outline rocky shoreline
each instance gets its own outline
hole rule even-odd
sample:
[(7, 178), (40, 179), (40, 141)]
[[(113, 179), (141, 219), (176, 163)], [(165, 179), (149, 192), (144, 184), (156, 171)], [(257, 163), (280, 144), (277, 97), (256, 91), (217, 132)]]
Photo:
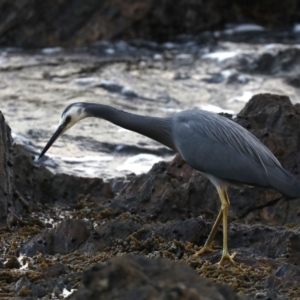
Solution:
[(204, 244), (219, 210), (220, 202), (215, 187), (170, 150), (147, 138), (91, 118), (85, 119), (60, 138), (40, 161), (35, 159), (56, 128), (59, 117), (65, 107), (74, 102), (95, 102), (109, 105), (137, 114), (156, 116), (168, 116), (181, 110), (198, 108), (221, 113), (249, 130), (269, 147), (285, 168), (300, 181), (300, 106), (299, 102), (300, 74), (300, 6), (297, 0), (276, 1), (186, 0), (171, 1), (143, 0), (64, 1), (2, 0), (0, 4), (0, 281), (0, 299), (61, 299), (180, 300), (243, 299), (279, 300), (300, 299), (300, 231), (299, 227), (300, 199), (288, 201), (275, 191), (247, 187), (230, 189), (229, 248), (231, 253), (236, 252), (236, 265), (217, 266), (222, 251), (222, 227), (218, 230), (214, 245), (216, 251), (198, 258), (194, 255)]
[[(218, 268), (216, 264), (221, 254), (222, 228), (218, 232), (216, 238), (216, 253), (202, 255), (198, 260), (193, 255), (204, 243), (217, 213), (220, 204), (214, 187), (197, 172), (193, 170), (177, 155), (170, 163), (162, 162), (155, 164), (148, 174), (132, 175), (125, 179), (119, 178), (106, 181), (96, 178), (82, 178), (65, 174), (53, 174), (42, 165), (38, 164), (21, 146), (11, 144), (10, 131), (2, 116), (0, 149), (2, 163), (1, 176), (1, 190), (5, 191), (0, 198), (1, 210), (1, 284), (0, 297), (8, 299), (21, 299), (35, 297), (46, 299), (63, 298), (73, 290), (78, 290), (68, 297), (75, 299), (115, 299), (113, 295), (119, 299), (150, 299), (182, 299), (293, 299), (299, 296), (300, 264), (299, 247), (300, 241), (299, 224), (300, 200), (287, 201), (278, 192), (258, 188), (230, 189), (229, 194), (231, 201), (230, 213), (229, 244), (230, 250), (237, 253), (236, 260), (238, 265)], [(237, 116), (236, 121), (249, 130), (265, 143), (287, 169), (300, 179), (300, 104), (293, 105), (287, 97), (268, 94), (258, 94), (251, 99)], [(129, 286), (125, 293), (124, 286)]]

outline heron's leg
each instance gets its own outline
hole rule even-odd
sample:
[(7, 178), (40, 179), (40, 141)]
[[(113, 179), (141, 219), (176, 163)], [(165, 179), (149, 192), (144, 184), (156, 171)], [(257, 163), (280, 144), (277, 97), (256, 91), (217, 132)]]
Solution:
[(200, 250), (195, 253), (196, 256), (198, 256), (204, 253), (211, 252), (215, 251), (214, 250), (211, 245), (217, 232), (217, 230), (219, 226), (223, 216), (223, 212), (221, 208), (219, 212), (219, 213), (211, 231), (204, 245)]
[(232, 264), (235, 264), (234, 259), (236, 252), (231, 255), (229, 254), (228, 245), (228, 210), (230, 203), (227, 193), (226, 189), (225, 189), (221, 187), (217, 187), (218, 192), (221, 202), (221, 210), (223, 214), (223, 248), (221, 260), (220, 259), (219, 265), (223, 264), (225, 260), (229, 260)]

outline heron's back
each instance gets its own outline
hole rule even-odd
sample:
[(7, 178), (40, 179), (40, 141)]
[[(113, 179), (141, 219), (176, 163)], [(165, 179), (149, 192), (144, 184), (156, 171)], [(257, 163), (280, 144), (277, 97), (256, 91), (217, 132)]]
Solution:
[(173, 118), (172, 134), (177, 150), (186, 161), (194, 168), (202, 172), (210, 174), (224, 181), (231, 182), (240, 183), (268, 188), (274, 188), (284, 195), (290, 198), (300, 198), (300, 185), (292, 175), (288, 171), (284, 170), (279, 162), (267, 147), (248, 131), (236, 123), (226, 118), (210, 112), (199, 110), (191, 110), (176, 114)]

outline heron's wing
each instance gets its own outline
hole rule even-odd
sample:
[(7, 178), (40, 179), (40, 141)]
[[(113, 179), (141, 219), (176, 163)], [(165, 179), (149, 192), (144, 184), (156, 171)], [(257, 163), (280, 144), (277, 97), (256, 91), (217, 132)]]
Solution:
[(195, 139), (198, 138), (209, 140), (218, 144), (224, 145), (231, 148), (240, 154), (249, 157), (259, 164), (262, 164), (268, 166), (280, 165), (280, 163), (268, 148), (252, 134), (244, 128), (236, 123), (224, 117), (209, 112), (198, 110), (189, 111), (189, 117), (181, 118), (180, 125), (189, 130), (189, 134), (193, 135)]
[(204, 111), (198, 110), (194, 110), (177, 114), (173, 120), (173, 134), (176, 145), (178, 151), (187, 162), (197, 170), (211, 174), (219, 178), (251, 184), (260, 185), (256, 182), (261, 182), (265, 180), (266, 174), (273, 168), (282, 168), (278, 161), (268, 148), (261, 143), (258, 139), (245, 129), (234, 122), (224, 117)]
[(196, 169), (212, 176), (216, 179), (223, 180), (227, 182), (236, 182), (269, 188), (274, 188), (284, 195), (290, 198), (300, 198), (300, 184), (289, 172), (284, 169), (269, 149), (265, 146), (255, 137), (245, 129), (228, 119), (208, 112), (195, 110), (180, 113), (174, 116), (172, 126), (172, 133), (176, 148), (182, 156), (190, 165)]

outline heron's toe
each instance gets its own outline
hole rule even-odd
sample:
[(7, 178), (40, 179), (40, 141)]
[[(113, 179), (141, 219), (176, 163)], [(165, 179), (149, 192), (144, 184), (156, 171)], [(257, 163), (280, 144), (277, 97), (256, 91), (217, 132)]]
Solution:
[(235, 252), (231, 255), (227, 252), (223, 252), (220, 262), (218, 264), (219, 266), (223, 266), (225, 261), (226, 261), (226, 260), (230, 262), (234, 265), (236, 265), (236, 261), (235, 263), (234, 259), (237, 253)]
[(209, 253), (217, 251), (210, 246), (205, 246), (203, 247), (193, 255), (195, 256), (199, 256), (205, 253)]

